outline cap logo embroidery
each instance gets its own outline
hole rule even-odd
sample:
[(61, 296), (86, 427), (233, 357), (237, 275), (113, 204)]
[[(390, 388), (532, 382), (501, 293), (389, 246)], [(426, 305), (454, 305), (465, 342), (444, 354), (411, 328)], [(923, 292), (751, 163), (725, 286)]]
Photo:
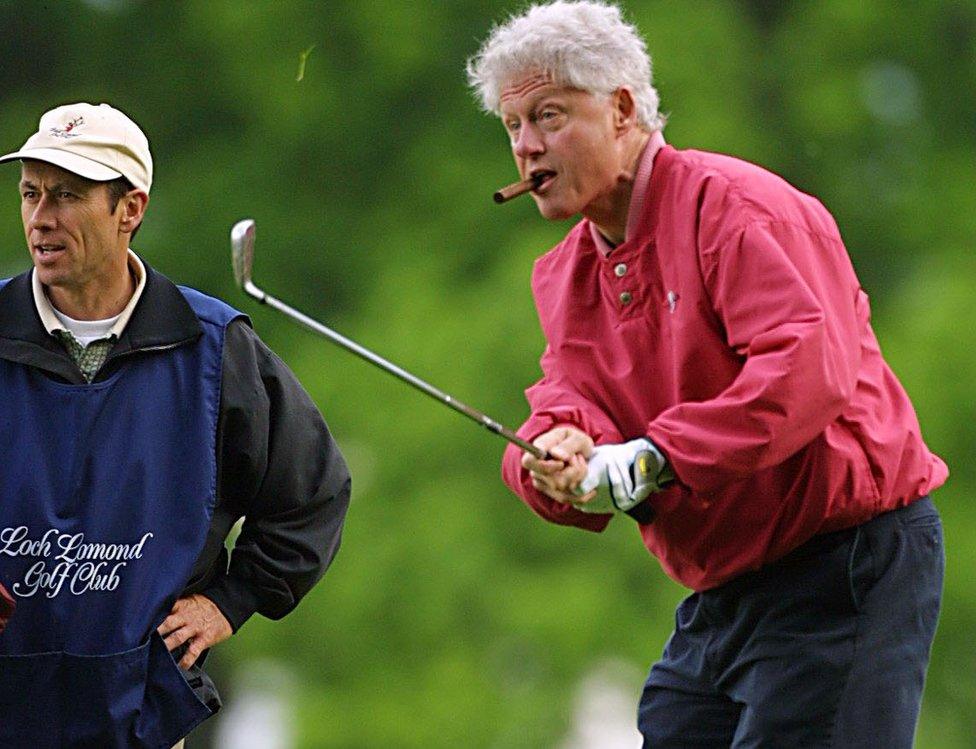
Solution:
[(50, 133), (56, 137), (67, 139), (76, 137), (80, 134), (71, 132), (78, 127), (84, 124), (84, 118), (80, 116), (70, 121), (62, 128), (54, 127), (50, 128)]

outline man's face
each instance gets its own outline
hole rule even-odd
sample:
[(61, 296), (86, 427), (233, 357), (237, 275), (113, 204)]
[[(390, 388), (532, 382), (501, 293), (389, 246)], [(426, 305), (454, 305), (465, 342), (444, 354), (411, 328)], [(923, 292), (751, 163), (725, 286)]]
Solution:
[(28, 160), (23, 162), (20, 186), (22, 219), (28, 246), (39, 280), (47, 286), (75, 291), (96, 288), (118, 271), (119, 263), (125, 263), (125, 243), (120, 241), (120, 210), (110, 211), (109, 193), (106, 184), (86, 180), (61, 168), (45, 162)]
[(546, 175), (545, 181), (532, 193), (541, 214), (548, 219), (564, 219), (596, 207), (608, 200), (619, 173), (615, 143), (613, 99), (554, 84), (547, 74), (532, 74), (514, 81), (503, 90), (501, 98), (501, 119), (510, 137), (517, 167), (523, 178), (542, 173)]

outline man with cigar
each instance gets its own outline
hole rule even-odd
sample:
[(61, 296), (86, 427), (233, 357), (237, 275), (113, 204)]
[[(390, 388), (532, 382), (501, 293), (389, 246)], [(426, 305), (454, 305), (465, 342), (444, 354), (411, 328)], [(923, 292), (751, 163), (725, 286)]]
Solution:
[[(78, 103), (49, 110), (23, 148), (0, 159), (20, 161), (21, 212), (33, 268), (0, 284), (0, 453), (7, 457), (0, 478), (0, 582), (11, 596), (0, 612), (8, 618), (0, 640), (0, 746), (170, 747), (220, 707), (216, 691), (201, 666), (209, 648), (228, 638), (256, 611), (274, 619), (286, 615), (321, 577), (337, 550), (351, 485), (345, 463), (317, 409), (289, 370), (256, 336), (245, 317), (219, 300), (173, 284), (128, 247), (144, 218), (152, 181), (152, 160), (145, 134), (128, 116), (109, 106)], [(241, 517), (244, 522), (229, 559), (223, 541)]]
[[(944, 559), (939, 516), (927, 495), (948, 477), (945, 464), (925, 447), (911, 402), (881, 355), (869, 322), (869, 306), (832, 218), (819, 202), (757, 166), (733, 158), (666, 145), (645, 43), (616, 7), (593, 2), (538, 4), (496, 28), (468, 66), (469, 79), (486, 109), (502, 118), (518, 168), (544, 218), (559, 220), (582, 214), (565, 239), (536, 262), (531, 283), (547, 345), (541, 359), (543, 378), (526, 391), (532, 413), (519, 434), (550, 453), (543, 461), (509, 446), (503, 460), (503, 479), (535, 512), (552, 522), (600, 532), (617, 514), (635, 522), (646, 546), (671, 577), (695, 591), (678, 607), (675, 632), (649, 675), (640, 702), (638, 724), (647, 747), (803, 746), (910, 747), (940, 603)], [(634, 636), (640, 628), (617, 622), (607, 630), (611, 637)]]

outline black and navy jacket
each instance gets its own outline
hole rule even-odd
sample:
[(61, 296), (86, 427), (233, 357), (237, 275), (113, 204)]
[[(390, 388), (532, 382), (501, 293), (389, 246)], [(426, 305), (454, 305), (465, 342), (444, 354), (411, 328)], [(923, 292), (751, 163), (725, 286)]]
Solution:
[[(315, 406), (287, 368), (255, 335), (245, 317), (218, 300), (175, 285), (146, 265), (147, 284), (129, 322), (95, 379), (89, 384), (57, 340), (46, 332), (34, 307), (29, 272), (0, 286), (0, 509), (0, 582), (13, 593), (18, 608), (0, 639), (0, 745), (170, 747), (218, 706), (203, 675), (180, 672), (155, 630), (178, 596), (199, 592), (214, 601), (236, 631), (254, 611), (276, 619), (289, 612), (322, 575), (337, 550), (351, 486), (345, 463)], [(240, 517), (246, 517), (229, 562), (223, 540)]]

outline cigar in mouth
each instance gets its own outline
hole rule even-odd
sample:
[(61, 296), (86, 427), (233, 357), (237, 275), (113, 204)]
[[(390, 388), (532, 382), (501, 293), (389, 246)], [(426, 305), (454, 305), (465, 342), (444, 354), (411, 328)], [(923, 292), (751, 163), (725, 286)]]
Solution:
[(500, 189), (493, 194), (494, 203), (501, 204), (539, 187), (548, 175), (545, 173), (540, 173), (519, 182), (511, 184)]

